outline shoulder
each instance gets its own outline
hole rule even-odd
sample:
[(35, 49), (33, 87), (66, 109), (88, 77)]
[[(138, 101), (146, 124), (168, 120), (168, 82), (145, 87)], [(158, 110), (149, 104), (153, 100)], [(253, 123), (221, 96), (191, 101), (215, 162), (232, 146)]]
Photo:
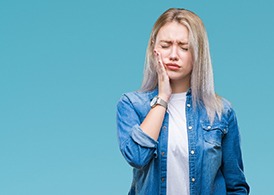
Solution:
[(146, 91), (148, 92), (140, 91), (135, 91), (124, 93), (120, 98), (118, 102), (118, 104), (122, 102), (127, 102), (133, 104), (144, 104), (151, 101), (152, 98), (156, 95), (157, 95), (157, 91), (155, 90), (151, 91)]
[(155, 90), (149, 91), (143, 92), (145, 91), (137, 91), (129, 92), (122, 94), (117, 104), (118, 111), (119, 110), (135, 110), (136, 112), (140, 112), (140, 115), (145, 115), (150, 109), (150, 103), (154, 96), (155, 96), (158, 94), (158, 90), (156, 88)]
[(235, 111), (233, 107), (231, 102), (225, 98), (223, 97), (221, 97), (222, 102), (223, 106), (223, 115), (222, 113), (223, 117), (224, 117), (228, 120), (231, 116), (235, 117)]
[(158, 94), (157, 90), (153, 90), (153, 91), (144, 92), (140, 91), (135, 91), (122, 94), (122, 95), (117, 104), (117, 108), (118, 112), (129, 113), (137, 113), (139, 117), (139, 118), (143, 120), (149, 111), (150, 109), (150, 103), (154, 96)]
[(232, 109), (232, 105), (230, 101), (223, 97), (221, 97), (222, 105), (223, 103), (223, 108), (224, 112), (228, 112)]

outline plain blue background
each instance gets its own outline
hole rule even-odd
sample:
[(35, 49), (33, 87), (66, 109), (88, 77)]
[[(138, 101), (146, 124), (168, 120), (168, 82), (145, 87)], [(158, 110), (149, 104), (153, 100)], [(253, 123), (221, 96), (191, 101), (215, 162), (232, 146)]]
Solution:
[(238, 117), (242, 138), (242, 146), (246, 176), (251, 188), (251, 194), (273, 194), (274, 155), (273, 148), (274, 129), (272, 124), (274, 105), (273, 79), (274, 67), (273, 49), (274, 45), (274, 0), (256, 1), (241, 1), (197, 0), (193, 1), (173, 0), (166, 1), (154, 0), (147, 1), (95, 0), (53, 0), (41, 1), (27, 0), (23, 1), (15, 0), (6, 1), (1, 0), (0, 5), (0, 195), (88, 195), (92, 194), (107, 195), (122, 195), (127, 193), (131, 182), (131, 169), (119, 152), (116, 134), (116, 104), (122, 93), (138, 89), (141, 85), (145, 52), (150, 31), (158, 16), (170, 7), (181, 7), (189, 9), (197, 13), (205, 23), (208, 32), (214, 69), (216, 92), (232, 102)]

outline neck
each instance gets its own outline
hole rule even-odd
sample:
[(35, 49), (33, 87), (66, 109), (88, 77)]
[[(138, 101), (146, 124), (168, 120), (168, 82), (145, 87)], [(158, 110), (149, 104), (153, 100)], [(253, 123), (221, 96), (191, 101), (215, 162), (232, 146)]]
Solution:
[(172, 89), (172, 93), (180, 93), (187, 92), (190, 87), (190, 83), (189, 79), (188, 81), (183, 80), (185, 81), (178, 81), (180, 80), (176, 81), (172, 80), (174, 81), (170, 81), (171, 89)]

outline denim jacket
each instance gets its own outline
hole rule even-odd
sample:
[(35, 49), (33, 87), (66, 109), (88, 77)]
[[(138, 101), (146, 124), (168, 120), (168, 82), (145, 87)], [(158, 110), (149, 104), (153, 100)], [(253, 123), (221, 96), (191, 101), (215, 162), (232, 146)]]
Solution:
[[(200, 106), (194, 109), (192, 105), (191, 89), (187, 92), (186, 107), (186, 123), (188, 131), (189, 159), (189, 167), (190, 195), (241, 195), (249, 193), (249, 187), (244, 176), (240, 145), (240, 139), (236, 117), (234, 111), (226, 100), (223, 100), (224, 110), (221, 119), (216, 116), (213, 123), (211, 124), (207, 115), (205, 108)], [(125, 159), (133, 168), (133, 179), (129, 195), (165, 195), (167, 185), (166, 181), (167, 175), (168, 116), (167, 111), (166, 113), (157, 142), (141, 130), (140, 125), (143, 121), (150, 110), (150, 100), (159, 93), (157, 89), (149, 92), (131, 92), (122, 95), (117, 105), (117, 121), (118, 137), (120, 150)]]

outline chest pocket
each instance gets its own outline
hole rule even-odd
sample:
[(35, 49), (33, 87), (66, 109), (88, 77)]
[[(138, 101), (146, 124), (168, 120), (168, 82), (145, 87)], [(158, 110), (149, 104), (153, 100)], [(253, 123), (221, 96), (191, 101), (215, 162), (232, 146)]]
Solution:
[(211, 125), (209, 121), (204, 121), (200, 123), (202, 124), (201, 125), (203, 130), (203, 134), (205, 142), (206, 142), (213, 145), (217, 148), (221, 147), (222, 139), (227, 132), (227, 125), (217, 122), (216, 122)]

